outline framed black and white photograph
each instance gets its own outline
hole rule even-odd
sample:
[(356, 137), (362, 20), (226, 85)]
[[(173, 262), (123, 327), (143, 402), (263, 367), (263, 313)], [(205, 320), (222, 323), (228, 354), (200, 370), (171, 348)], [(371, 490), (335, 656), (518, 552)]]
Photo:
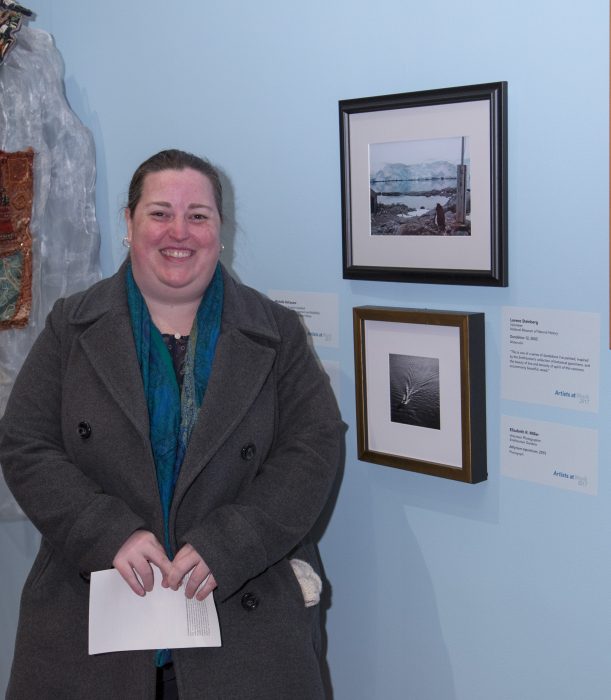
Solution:
[(481, 482), (487, 478), (486, 454), (485, 362), (484, 313), (441, 311), (363, 306), (353, 308), (358, 456), (361, 460), (470, 483)]
[(507, 86), (505, 82), (493, 83), (339, 101), (343, 236), (343, 274), (345, 278), (497, 286), (507, 286)]

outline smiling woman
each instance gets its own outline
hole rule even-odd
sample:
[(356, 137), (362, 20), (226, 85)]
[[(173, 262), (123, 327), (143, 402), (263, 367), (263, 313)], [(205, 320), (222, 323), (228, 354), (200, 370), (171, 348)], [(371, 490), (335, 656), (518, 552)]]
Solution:
[(212, 278), (220, 252), (220, 235), (221, 217), (215, 201), (212, 184), (207, 176), (191, 168), (180, 170), (165, 170), (147, 175), (143, 185), (141, 197), (133, 210), (126, 209), (127, 236), (134, 278), (146, 301), (154, 323), (163, 332), (188, 335), (199, 303)]
[[(7, 698), (52, 697), (96, 700), (117, 697), (192, 699), (214, 697), (314, 700), (322, 698), (319, 560), (309, 534), (328, 497), (338, 465), (343, 427), (328, 380), (311, 352), (298, 316), (234, 280), (219, 262), (222, 195), (218, 175), (209, 163), (183, 151), (163, 151), (142, 164), (132, 179), (126, 216), (130, 254), (117, 273), (88, 290), (56, 303), (17, 380), (0, 425), (0, 458), (8, 486), (42, 535), (41, 548), (23, 592), (19, 628)], [(153, 589), (153, 565), (161, 569), (162, 585), (199, 599), (214, 594), (222, 634), (222, 648), (135, 651), (87, 655), (88, 573), (114, 566), (134, 592), (142, 597)], [(31, 673), (33, 658), (41, 671)]]

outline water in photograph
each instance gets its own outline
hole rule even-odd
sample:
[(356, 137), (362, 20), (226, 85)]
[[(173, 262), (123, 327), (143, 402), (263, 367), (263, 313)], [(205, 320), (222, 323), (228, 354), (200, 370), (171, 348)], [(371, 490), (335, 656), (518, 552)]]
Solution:
[(450, 197), (442, 195), (420, 196), (401, 195), (397, 196), (389, 196), (379, 195), (377, 199), (378, 204), (383, 204), (387, 205), (396, 204), (402, 204), (414, 210), (405, 215), (410, 217), (422, 215), (435, 208), (438, 203), (445, 206)]
[(432, 358), (406, 355), (390, 354), (389, 359), (391, 421), (411, 425), (440, 430), (440, 403), (439, 362), (438, 358)]

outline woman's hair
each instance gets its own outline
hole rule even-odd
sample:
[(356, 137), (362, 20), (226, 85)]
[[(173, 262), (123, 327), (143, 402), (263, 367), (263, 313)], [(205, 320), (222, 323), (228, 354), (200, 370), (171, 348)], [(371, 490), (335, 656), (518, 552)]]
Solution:
[(127, 208), (131, 217), (141, 197), (144, 181), (147, 175), (166, 170), (183, 170), (189, 168), (199, 172), (209, 180), (212, 186), (216, 205), (222, 222), (223, 217), (222, 206), (222, 186), (218, 172), (210, 162), (193, 154), (176, 149), (168, 149), (155, 154), (142, 163), (133, 174), (130, 184), (128, 194)]

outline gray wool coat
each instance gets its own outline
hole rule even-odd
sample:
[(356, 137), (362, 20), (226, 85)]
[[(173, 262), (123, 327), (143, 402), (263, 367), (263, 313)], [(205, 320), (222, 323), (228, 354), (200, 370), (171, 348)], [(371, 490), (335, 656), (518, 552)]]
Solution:
[[(225, 295), (222, 324), (210, 380), (176, 486), (169, 520), (174, 548), (190, 542), (209, 565), (219, 585), (214, 593), (221, 628), (222, 648), (174, 650), (173, 655), (181, 699), (313, 700), (324, 697), (320, 669), (320, 623), (318, 606), (307, 609), (288, 558), (296, 556), (319, 568), (315, 547), (307, 542), (308, 534), (326, 502), (338, 467), (343, 426), (326, 375), (319, 369), (297, 315), (233, 280), (224, 270)], [(42, 536), (40, 551), (24, 587), (8, 700), (154, 699), (155, 692), (154, 650), (88, 655), (88, 573), (110, 567), (117, 551), (133, 530), (146, 528), (163, 541), (162, 513), (150, 443), (147, 408), (129, 319), (123, 269), (82, 293), (57, 302), (18, 377), (0, 425), (0, 459), (7, 484)]]

